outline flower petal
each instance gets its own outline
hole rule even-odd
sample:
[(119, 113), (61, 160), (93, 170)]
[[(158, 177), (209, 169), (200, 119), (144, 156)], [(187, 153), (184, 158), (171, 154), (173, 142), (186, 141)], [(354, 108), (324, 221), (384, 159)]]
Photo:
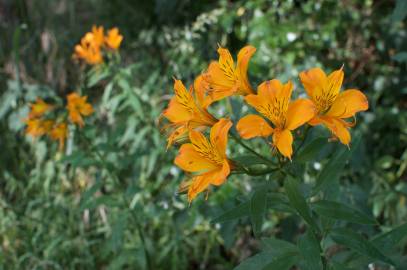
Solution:
[(216, 165), (203, 157), (197, 152), (192, 144), (188, 143), (189, 144), (183, 144), (180, 149), (178, 155), (174, 161), (175, 165), (186, 171), (191, 172), (205, 172), (219, 168)]
[(353, 117), (356, 113), (360, 111), (364, 111), (368, 109), (368, 101), (365, 95), (361, 91), (354, 89), (349, 89), (339, 94), (339, 95), (326, 115), (334, 117), (342, 118), (346, 118)]
[(250, 85), (248, 78), (247, 73), (249, 62), (251, 58), (256, 51), (256, 48), (252, 46), (248, 45), (241, 49), (238, 54), (237, 63), (237, 67), (236, 72), (241, 84), (239, 90), (244, 94), (248, 94), (255, 93)]
[(314, 100), (315, 100), (315, 97), (321, 95), (321, 94), (325, 85), (327, 81), (327, 77), (325, 73), (322, 69), (318, 68), (313, 68), (306, 71), (301, 72), (299, 76), (308, 96)]
[(333, 134), (335, 136), (345, 145), (349, 145), (350, 141), (351, 141), (351, 137), (350, 133), (348, 129), (349, 124), (348, 124), (344, 121), (341, 119), (333, 117), (326, 116), (322, 116), (321, 118), (320, 116), (321, 123), (329, 129)]
[(273, 131), (273, 128), (268, 124), (266, 120), (261, 117), (260, 116), (251, 114), (244, 117), (240, 119), (236, 127), (238, 132), (241, 137), (245, 139), (249, 139), (255, 137), (267, 137), (271, 135)]
[(292, 147), (293, 137), (290, 130), (287, 129), (283, 130), (275, 131), (273, 135), (273, 142), (274, 144), (282, 155), (291, 159), (292, 151), (293, 153)]
[(286, 128), (290, 130), (293, 130), (297, 128), (307, 122), (314, 117), (314, 116), (316, 112), (315, 106), (311, 100), (307, 99), (297, 99), (289, 104), (289, 107), (287, 113), (286, 124)]
[(232, 123), (229, 119), (222, 118), (212, 127), (210, 133), (210, 137), (211, 145), (215, 148), (219, 155), (220, 156), (224, 156), (222, 157), (226, 158), (226, 150), (228, 138), (228, 133), (233, 124)]

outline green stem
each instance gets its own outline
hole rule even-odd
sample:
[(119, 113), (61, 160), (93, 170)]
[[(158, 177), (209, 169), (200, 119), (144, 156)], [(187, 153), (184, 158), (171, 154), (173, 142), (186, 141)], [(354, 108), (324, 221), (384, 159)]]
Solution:
[(243, 142), (242, 141), (241, 139), (232, 132), (230, 134), (233, 139), (244, 148), (253, 154), (258, 157), (262, 160), (266, 162), (266, 163), (274, 166), (275, 165), (272, 160), (269, 159), (260, 154), (251, 148)]
[[(137, 216), (136, 212), (131, 209), (130, 209), (130, 213), (132, 216), (136, 224), (136, 228), (140, 239), (142, 243), (147, 265), (147, 269), (152, 270), (152, 265), (150, 256), (148, 252), (144, 235), (142, 227), (139, 221), (139, 217)], [(96, 149), (92, 149), (92, 151), (97, 157), (100, 161), (108, 174), (114, 181), (117, 185), (122, 186), (122, 184), (119, 179), (117, 175), (110, 170), (108, 168), (106, 160), (104, 156)], [(130, 203), (127, 199), (124, 193), (121, 193), (124, 203), (130, 208)], [(81, 133), (80, 132), (81, 137), (85, 140), (88, 145), (92, 145), (90, 141), (86, 136)]]
[(300, 144), (295, 151), (293, 155), (294, 157), (302, 147), (304, 144), (307, 138), (310, 128), (310, 127), (308, 124), (305, 129), (304, 133), (302, 137), (302, 140)]

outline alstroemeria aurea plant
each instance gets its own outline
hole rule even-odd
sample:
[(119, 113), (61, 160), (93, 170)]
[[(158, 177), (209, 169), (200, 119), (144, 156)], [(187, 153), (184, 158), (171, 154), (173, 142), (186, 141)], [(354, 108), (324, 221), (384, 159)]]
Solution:
[(354, 89), (350, 89), (340, 92), (340, 89), (343, 81), (344, 75), (342, 68), (333, 72), (328, 76), (319, 68), (314, 68), (300, 73), (300, 79), (307, 93), (317, 108), (317, 114), (308, 123), (313, 126), (321, 124), (325, 126), (345, 145), (349, 145), (351, 138), (348, 128), (352, 127), (354, 123), (348, 122), (342, 119), (354, 117), (357, 112), (368, 110), (368, 101), (366, 97), (361, 91)]
[(238, 54), (236, 65), (228, 49), (220, 47), (218, 48), (219, 58), (218, 62), (215, 61), (210, 64), (207, 71), (203, 75), (204, 80), (207, 81), (210, 87), (209, 94), (213, 101), (216, 101), (232, 95), (242, 95), (253, 94), (254, 92), (248, 80), (247, 72), (249, 61), (256, 50), (253, 46), (244, 46)]
[(228, 137), (228, 133), (233, 123), (229, 119), (222, 118), (211, 128), (209, 141), (201, 132), (191, 129), (189, 133), (189, 138), (192, 143), (183, 144), (180, 149), (179, 153), (174, 162), (177, 166), (186, 171), (193, 174), (191, 180), (188, 185), (188, 199), (190, 202), (200, 193), (208, 189), (212, 185), (219, 186), (225, 182), (231, 170), (231, 161), (226, 157), (226, 152)]
[(252, 106), (272, 123), (273, 127), (263, 118), (257, 115), (252, 114), (244, 117), (237, 123), (237, 129), (241, 137), (245, 139), (249, 139), (255, 137), (267, 137), (272, 135), (273, 144), (283, 156), (291, 159), (293, 138), (291, 131), (297, 128), (310, 120), (315, 114), (315, 107), (311, 101), (307, 99), (298, 99), (292, 102), (290, 102), (293, 86), (291, 81), (283, 85), (279, 80), (273, 80), (264, 82), (259, 86), (257, 95), (249, 95), (245, 97), (245, 101)]
[(50, 111), (55, 107), (51, 105), (50, 105), (40, 98), (37, 98), (35, 103), (31, 104), (30, 105), (31, 109), (29, 113), (29, 117), (30, 119), (38, 117), (40, 117), (44, 114)]
[(171, 100), (168, 106), (163, 112), (163, 116), (168, 119), (171, 123), (166, 126), (165, 129), (169, 129), (170, 133), (168, 136), (168, 141), (167, 148), (175, 142), (186, 138), (189, 129), (201, 129), (213, 126), (218, 120), (208, 112), (207, 109), (211, 102), (205, 94), (206, 88), (205, 83), (200, 75), (195, 81), (193, 87), (188, 91), (184, 85), (180, 80), (175, 80), (174, 87), (175, 96)]
[(67, 107), (69, 114), (69, 118), (72, 123), (77, 124), (81, 127), (84, 125), (83, 116), (88, 116), (92, 114), (94, 110), (93, 109), (92, 105), (87, 102), (87, 96), (80, 96), (80, 95), (76, 93), (72, 93), (67, 96), (67, 98), (68, 102)]

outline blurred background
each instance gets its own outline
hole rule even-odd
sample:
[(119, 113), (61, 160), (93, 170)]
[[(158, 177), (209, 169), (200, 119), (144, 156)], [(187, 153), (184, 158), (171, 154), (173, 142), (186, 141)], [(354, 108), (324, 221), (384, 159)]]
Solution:
[[(369, 0), (326, 0), (302, 1), (298, 0), (208, 1), (174, 0), (131, 1), (95, 0), (1, 0), (0, 5), (0, 151), (0, 269), (144, 269), (148, 266), (146, 250), (155, 269), (231, 269), (245, 258), (256, 253), (259, 247), (252, 233), (249, 219), (217, 224), (209, 222), (217, 215), (239, 203), (262, 180), (272, 180), (272, 176), (251, 179), (236, 175), (229, 178), (228, 183), (210, 194), (206, 202), (202, 196), (191, 205), (176, 191), (184, 175), (172, 164), (177, 148), (166, 151), (165, 137), (160, 133), (158, 118), (172, 95), (173, 77), (182, 79), (187, 86), (216, 58), (218, 44), (229, 48), (234, 56), (247, 43), (258, 49), (250, 64), (249, 75), (253, 86), (267, 79), (293, 80), (299, 93), (301, 88), (298, 77), (299, 71), (318, 66), (329, 72), (344, 65), (345, 77), (344, 87), (361, 89), (369, 98), (369, 111), (358, 116), (358, 126), (353, 130), (362, 133), (362, 141), (341, 179), (341, 190), (348, 201), (357, 201), (361, 208), (374, 215), (385, 228), (407, 222), (406, 198), (407, 194), (407, 32), (406, 27), (407, 1)], [(117, 26), (124, 37), (120, 50), (122, 65), (114, 75), (98, 74), (94, 85), (90, 84), (88, 95), (97, 111), (84, 131), (92, 140), (92, 145), (71, 143), (69, 156), (58, 153), (56, 144), (43, 139), (33, 140), (24, 134), (24, 120), (29, 110), (29, 104), (38, 96), (45, 98), (62, 98), (76, 88), (84, 71), (72, 60), (73, 47), (94, 24), (108, 28)], [(263, 234), (290, 240), (303, 228), (294, 217), (270, 212), (262, 229)], [(98, 169), (98, 161), (87, 153), (87, 147), (95, 147), (105, 156), (111, 169), (118, 173), (121, 185), (110, 182), (107, 171)], [(318, 160), (306, 165), (308, 177), (318, 172), (322, 164)], [(126, 208), (117, 203), (122, 193), (130, 199), (130, 206)], [(138, 223), (131, 218), (130, 208), (138, 212)], [(141, 226), (144, 237), (137, 233), (135, 226)]]

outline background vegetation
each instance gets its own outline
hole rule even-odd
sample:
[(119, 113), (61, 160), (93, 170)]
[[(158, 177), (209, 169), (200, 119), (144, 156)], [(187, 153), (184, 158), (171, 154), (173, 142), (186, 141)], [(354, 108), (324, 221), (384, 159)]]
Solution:
[[(269, 0), (225, 1), (157, 0), (153, 1), (41, 0), (37, 1), (17, 0), (0, 3), (0, 62), (2, 67), (0, 79), (0, 269), (231, 269), (261, 249), (259, 235), (254, 236), (249, 218), (244, 217), (226, 222), (211, 222), (216, 216), (248, 199), (257, 186), (273, 183), (273, 176), (251, 178), (235, 175), (229, 178), (228, 183), (210, 194), (206, 202), (202, 196), (189, 206), (185, 197), (176, 193), (183, 176), (172, 164), (176, 150), (165, 151), (165, 139), (160, 132), (158, 120), (172, 93), (172, 77), (180, 78), (188, 84), (205, 69), (210, 60), (217, 58), (216, 50), (219, 42), (235, 53), (247, 43), (255, 46), (257, 51), (250, 65), (249, 74), (253, 84), (276, 77), (284, 81), (292, 77), (299, 87), (298, 72), (317, 65), (330, 71), (344, 65), (346, 87), (357, 87), (368, 95), (370, 110), (358, 116), (358, 126), (352, 132), (360, 134), (361, 140), (343, 171), (339, 182), (331, 187), (343, 201), (376, 218), (379, 223), (374, 228), (352, 225), (367, 236), (386, 231), (407, 222), (407, 164), (407, 60), (406, 1), (357, 0), (273, 1)], [(37, 96), (59, 100), (79, 88), (86, 88), (89, 98), (97, 111), (84, 128), (83, 139), (71, 136), (65, 153), (58, 153), (56, 144), (43, 139), (33, 140), (25, 135), (23, 119)], [(74, 46), (93, 24), (119, 28), (124, 37), (120, 67), (108, 68), (84, 78), (84, 72), (71, 58)], [(258, 234), (264, 237), (276, 237), (295, 242), (305, 226), (296, 216), (268, 211)], [(296, 168), (303, 173), (305, 182), (311, 181), (326, 163), (330, 154), (338, 150), (335, 143), (318, 152), (317, 156)], [(402, 234), (398, 240), (397, 251), (383, 250), (400, 259), (399, 269), (407, 269), (406, 244)], [(330, 252), (340, 262), (352, 260), (343, 248), (333, 245)], [(350, 269), (367, 269), (356, 263)], [(375, 269), (389, 269), (374, 264)], [(237, 113), (239, 105), (231, 103)], [(118, 181), (113, 181), (112, 173), (117, 175)]]

